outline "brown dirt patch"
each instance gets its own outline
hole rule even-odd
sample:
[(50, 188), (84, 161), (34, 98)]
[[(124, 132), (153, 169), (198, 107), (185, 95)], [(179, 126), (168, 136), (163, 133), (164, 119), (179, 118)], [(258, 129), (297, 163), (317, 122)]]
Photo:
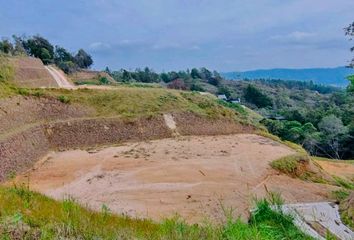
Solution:
[(25, 87), (58, 87), (57, 83), (45, 68), (41, 60), (36, 58), (28, 57), (13, 57), (9, 58), (15, 68), (14, 82), (20, 86)]
[(318, 201), (326, 199), (330, 187), (323, 185), (308, 183), (279, 174), (269, 166), (270, 161), (294, 153), (294, 151), (276, 142), (260, 136), (248, 134), (239, 135), (192, 137), (185, 137), (127, 144), (117, 147), (111, 147), (95, 151), (88, 151), (76, 150), (64, 152), (53, 152), (41, 161), (37, 163), (34, 169), (17, 178), (16, 182), (30, 182), (30, 188), (60, 200), (69, 195), (92, 208), (100, 210), (103, 204), (107, 205), (114, 213), (124, 213), (131, 216), (144, 217), (150, 217), (157, 220), (166, 217), (170, 217), (177, 213), (190, 222), (195, 222), (208, 217), (216, 222), (224, 218), (222, 206), (228, 208), (233, 207), (236, 215), (247, 217), (254, 196), (265, 196), (267, 191), (280, 191), (287, 202), (295, 202)]
[(349, 180), (354, 179), (354, 164), (352, 163), (345, 163), (342, 161), (339, 162), (325, 161), (318, 160), (320, 161), (316, 161), (325, 171), (332, 175), (333, 175), (345, 178)]

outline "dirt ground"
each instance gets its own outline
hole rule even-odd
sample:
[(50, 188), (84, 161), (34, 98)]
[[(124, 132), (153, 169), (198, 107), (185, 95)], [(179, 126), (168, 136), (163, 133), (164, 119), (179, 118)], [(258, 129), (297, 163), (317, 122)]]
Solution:
[(291, 149), (269, 139), (260, 136), (249, 134), (238, 135), (216, 136), (183, 137), (136, 143), (128, 143), (121, 146), (89, 151), (75, 150), (64, 152), (53, 152), (37, 163), (33, 169), (14, 180), (18, 182), (29, 182), (30, 188), (60, 200), (69, 196), (93, 209), (100, 210), (104, 204), (115, 213), (121, 213), (136, 217), (148, 217), (156, 220), (173, 216), (177, 213), (191, 223), (205, 219), (219, 222), (225, 218), (224, 209), (234, 209), (233, 214), (246, 218), (256, 196), (260, 197), (265, 196), (267, 191), (279, 191), (288, 203), (323, 201), (328, 198), (329, 187), (318, 184), (308, 183), (279, 174), (269, 167), (269, 161), (294, 153)]
[(354, 163), (346, 163), (343, 161), (325, 161), (320, 160), (316, 161), (325, 171), (332, 175), (343, 177), (347, 179), (348, 180), (354, 180)]

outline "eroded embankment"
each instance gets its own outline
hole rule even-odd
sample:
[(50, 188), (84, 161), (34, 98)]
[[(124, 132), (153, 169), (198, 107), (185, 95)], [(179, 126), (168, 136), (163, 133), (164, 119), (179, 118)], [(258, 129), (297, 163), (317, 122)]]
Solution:
[(118, 117), (102, 118), (93, 117), (95, 111), (73, 104), (65, 104), (55, 99), (28, 97), (14, 97), (3, 101), (0, 105), (1, 112), (0, 117), (0, 181), (4, 180), (8, 177), (16, 173), (27, 169), (42, 156), (51, 149), (68, 149), (94, 147), (92, 146), (115, 144), (127, 141), (148, 140), (172, 137), (176, 131), (183, 135), (204, 135), (227, 134), (248, 132), (252, 131), (252, 127), (242, 125), (234, 121), (209, 119), (190, 113), (174, 113), (173, 116), (176, 122), (177, 130), (172, 130), (167, 126), (162, 114), (151, 117), (142, 117), (138, 119), (130, 120), (124, 120)]

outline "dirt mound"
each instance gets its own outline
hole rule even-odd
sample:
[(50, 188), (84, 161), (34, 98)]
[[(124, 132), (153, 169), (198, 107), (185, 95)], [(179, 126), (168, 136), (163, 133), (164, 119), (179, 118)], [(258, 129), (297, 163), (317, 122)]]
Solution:
[(8, 59), (13, 65), (15, 69), (15, 75), (13, 80), (18, 86), (27, 87), (33, 87), (37, 88), (44, 87), (58, 87), (58, 85), (54, 79), (49, 73), (45, 67), (40, 59), (29, 57), (13, 57)]
[(269, 166), (271, 160), (294, 153), (291, 149), (269, 139), (255, 135), (242, 134), (240, 135), (186, 137), (125, 144), (121, 146), (102, 149), (98, 151), (86, 151), (76, 150), (49, 154), (46, 158), (36, 164), (33, 170), (17, 178), (19, 182), (30, 180), (30, 188), (59, 199), (69, 195), (92, 208), (100, 210), (103, 204), (109, 207), (113, 212), (126, 214), (139, 217), (151, 217), (155, 219), (170, 217), (177, 213), (190, 222), (195, 222), (205, 218), (217, 221), (224, 219), (223, 208), (234, 208), (236, 216), (241, 215), (247, 218), (249, 209), (255, 196), (261, 197), (266, 195), (268, 191), (280, 191), (288, 202), (320, 201), (326, 199), (330, 187), (318, 184), (308, 183), (279, 174)]

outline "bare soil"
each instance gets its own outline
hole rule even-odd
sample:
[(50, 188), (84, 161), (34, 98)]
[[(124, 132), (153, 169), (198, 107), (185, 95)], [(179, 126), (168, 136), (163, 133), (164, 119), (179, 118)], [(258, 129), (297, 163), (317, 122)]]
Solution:
[(354, 179), (354, 164), (352, 163), (346, 163), (342, 161), (333, 162), (331, 161), (324, 161), (318, 160), (320, 161), (316, 161), (325, 171), (332, 175), (339, 176), (347, 179), (350, 180)]
[(40, 59), (29, 57), (11, 57), (10, 60), (13, 64), (15, 68), (15, 73), (14, 82), (20, 86), (27, 87), (58, 87), (58, 85), (54, 79), (49, 73), (44, 66)]
[(327, 200), (332, 187), (325, 185), (304, 182), (284, 175), (280, 175), (274, 170), (270, 168), (269, 163), (273, 160), (294, 153), (294, 151), (285, 146), (266, 138), (250, 134), (237, 134), (239, 135), (215, 136), (183, 137), (126, 144), (121, 146), (88, 151), (76, 150), (61, 152), (53, 152), (37, 163), (33, 169), (15, 179), (17, 183), (22, 182), (29, 183), (30, 188), (60, 200), (69, 196), (93, 209), (100, 210), (104, 204), (110, 208), (113, 212), (126, 214), (135, 217), (148, 217), (157, 220), (173, 216), (177, 213), (191, 223), (206, 219), (218, 222), (224, 220), (225, 214), (223, 209), (234, 209), (234, 215), (247, 218), (249, 210), (252, 206), (255, 196), (262, 197), (266, 195), (268, 191), (279, 191), (287, 203), (310, 202)]

